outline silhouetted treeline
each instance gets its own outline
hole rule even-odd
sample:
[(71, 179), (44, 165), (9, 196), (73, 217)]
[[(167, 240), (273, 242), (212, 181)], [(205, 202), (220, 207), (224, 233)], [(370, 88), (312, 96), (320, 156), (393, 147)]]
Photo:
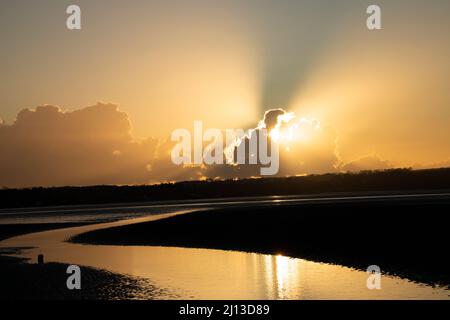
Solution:
[(249, 179), (237, 180), (193, 181), (153, 185), (131, 186), (103, 186), (35, 188), (23, 189), (0, 189), (0, 208), (69, 205), (160, 201), (171, 200), (234, 197), (278, 195), (295, 195), (338, 192), (367, 192), (405, 190), (427, 190), (450, 189), (450, 168), (442, 168), (440, 169), (415, 170), (407, 169), (394, 169), (382, 171), (365, 171), (358, 173), (348, 173), (313, 175), (297, 177)]

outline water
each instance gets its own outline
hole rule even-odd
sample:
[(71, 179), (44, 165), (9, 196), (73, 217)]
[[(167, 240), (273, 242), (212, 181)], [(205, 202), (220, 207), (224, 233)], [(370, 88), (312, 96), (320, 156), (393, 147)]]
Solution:
[[(106, 227), (148, 221), (186, 212), (180, 212), (136, 218), (87, 226), (48, 231), (20, 236), (0, 242), (0, 247), (34, 247), (23, 251), (18, 255), (35, 261), (38, 254), (43, 253), (47, 262), (59, 262), (99, 268), (123, 274), (147, 278), (159, 288), (167, 289), (171, 297), (183, 299), (450, 299), (450, 291), (444, 288), (415, 283), (398, 277), (382, 276), (381, 290), (370, 290), (366, 288), (367, 274), (347, 267), (318, 263), (302, 259), (295, 259), (281, 256), (218, 250), (143, 246), (105, 246), (83, 245), (63, 242), (68, 238), (77, 234)], [(166, 299), (167, 295), (162, 294), (155, 298)]]

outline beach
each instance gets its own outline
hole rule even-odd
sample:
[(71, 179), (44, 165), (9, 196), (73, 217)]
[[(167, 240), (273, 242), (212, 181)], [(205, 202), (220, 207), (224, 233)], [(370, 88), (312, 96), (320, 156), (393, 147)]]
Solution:
[(135, 299), (150, 299), (161, 291), (145, 279), (117, 274), (104, 270), (82, 266), (80, 267), (82, 278), (82, 286), (80, 290), (69, 290), (66, 285), (67, 278), (71, 275), (67, 274), (68, 265), (60, 263), (46, 263), (42, 264), (34, 263), (28, 263), (22, 259), (8, 256), (3, 254), (8, 254), (15, 253), (15, 248), (8, 251), (2, 250), (0, 253), (0, 264), (2, 272), (0, 274), (0, 281), (2, 284), (0, 291), (0, 299), (5, 300), (112, 300)]
[(178, 247), (220, 249), (260, 253), (307, 259), (313, 261), (337, 264), (363, 270), (372, 265), (377, 265), (386, 273), (399, 276), (423, 283), (448, 286), (450, 282), (445, 217), (449, 207), (448, 199), (417, 200), (356, 201), (336, 203), (281, 205), (265, 205), (253, 207), (231, 208), (194, 212), (155, 221), (97, 230), (75, 236), (71, 241), (78, 243), (102, 245), (118, 245)]
[[(23, 298), (7, 292), (21, 287), (26, 299), (147, 299), (182, 299), (228, 298), (241, 299), (356, 298), (374, 299), (388, 297), (395, 299), (447, 299), (449, 285), (445, 215), (449, 208), (449, 195), (445, 193), (428, 194), (331, 196), (316, 198), (260, 199), (253, 202), (232, 201), (226, 204), (221, 202), (210, 203), (192, 210), (179, 203), (172, 208), (173, 212), (159, 215), (160, 209), (153, 206), (138, 206), (139, 211), (130, 216), (129, 210), (136, 211), (132, 207), (122, 208), (122, 219), (109, 215), (110, 207), (89, 213), (89, 224), (84, 213), (43, 211), (45, 220), (48, 215), (59, 219), (69, 214), (71, 223), (41, 224), (3, 224), (0, 228), (18, 236), (2, 241), (2, 254), (14, 254), (18, 246), (24, 252), (16, 255), (29, 261), (2, 256), (2, 263), (6, 274), (4, 295), (11, 299)], [(80, 265), (86, 286), (80, 292), (69, 292), (65, 286), (67, 265)], [(367, 268), (374, 265), (379, 266), (383, 275), (383, 290), (376, 292), (366, 289)], [(44, 253), (46, 264), (37, 266), (36, 260), (39, 253)], [(43, 291), (48, 283), (56, 289), (51, 294)], [(32, 213), (27, 220), (36, 221), (37, 215)], [(324, 284), (331, 289), (325, 292), (321, 289)], [(35, 279), (44, 282), (37, 286)], [(4, 239), (7, 233), (0, 234)]]

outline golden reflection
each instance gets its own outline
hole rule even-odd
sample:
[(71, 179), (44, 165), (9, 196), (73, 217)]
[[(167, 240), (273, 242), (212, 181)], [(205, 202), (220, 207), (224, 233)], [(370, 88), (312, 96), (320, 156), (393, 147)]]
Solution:
[(279, 298), (284, 298), (285, 296), (286, 287), (289, 285), (290, 270), (289, 265), (289, 259), (286, 257), (279, 255), (278, 254), (275, 258), (276, 268), (276, 274), (278, 286), (277, 288), (278, 290), (278, 294)]
[(267, 285), (270, 289), (270, 299), (287, 299), (289, 295), (293, 292), (300, 282), (300, 269), (298, 265), (298, 259), (293, 259), (279, 254), (275, 256), (265, 255), (265, 264)]
[[(181, 299), (340, 299), (449, 299), (448, 289), (416, 284), (406, 280), (389, 276), (383, 276), (383, 290), (367, 290), (367, 273), (339, 266), (286, 257), (282, 255), (265, 255), (221, 250), (142, 246), (99, 246), (83, 245), (65, 242), (65, 240), (77, 234), (98, 229), (158, 219), (154, 216), (136, 219), (35, 233), (11, 238), (1, 242), (0, 247), (31, 247), (18, 255), (33, 262), (38, 253), (44, 253), (47, 261), (89, 266), (114, 272), (148, 279), (156, 286), (167, 290), (171, 297), (175, 296)], [(162, 291), (158, 299), (167, 299), (167, 295)]]

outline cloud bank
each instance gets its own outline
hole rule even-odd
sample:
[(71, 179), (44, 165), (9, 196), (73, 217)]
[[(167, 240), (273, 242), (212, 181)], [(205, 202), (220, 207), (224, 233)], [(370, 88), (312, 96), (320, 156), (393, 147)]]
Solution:
[[(56, 106), (49, 105), (39, 106), (34, 109), (24, 109), (18, 115), (14, 123), (8, 125), (0, 120), (0, 187), (62, 186), (70, 185), (127, 184), (143, 184), (174, 181), (209, 179), (225, 179), (259, 177), (260, 165), (240, 165), (236, 164), (205, 166), (177, 166), (172, 163), (170, 153), (176, 142), (149, 138), (138, 141), (131, 134), (132, 126), (127, 114), (119, 110), (117, 105), (106, 103), (98, 103), (75, 111), (67, 112)], [(261, 128), (273, 129), (277, 127), (277, 134), (271, 139), (279, 139), (280, 153), (280, 169), (277, 176), (286, 176), (380, 169), (386, 169), (394, 167), (390, 162), (375, 155), (364, 156), (356, 160), (345, 163), (339, 158), (336, 133), (330, 128), (322, 126), (317, 120), (300, 118), (281, 109), (273, 109), (266, 112), (264, 118), (250, 133), (258, 135)], [(295, 139), (286, 138), (290, 134), (296, 135)], [(246, 143), (244, 138), (240, 143)]]
[(116, 105), (99, 103), (95, 105), (71, 112), (63, 112), (59, 107), (47, 105), (38, 107), (33, 110), (27, 109), (21, 111), (12, 125), (0, 124), (0, 186), (15, 187), (108, 184), (126, 184), (145, 183), (150, 179), (149, 160), (154, 157), (158, 142), (153, 139), (147, 139), (140, 142), (134, 142), (131, 133), (131, 125), (127, 115), (119, 111)]

